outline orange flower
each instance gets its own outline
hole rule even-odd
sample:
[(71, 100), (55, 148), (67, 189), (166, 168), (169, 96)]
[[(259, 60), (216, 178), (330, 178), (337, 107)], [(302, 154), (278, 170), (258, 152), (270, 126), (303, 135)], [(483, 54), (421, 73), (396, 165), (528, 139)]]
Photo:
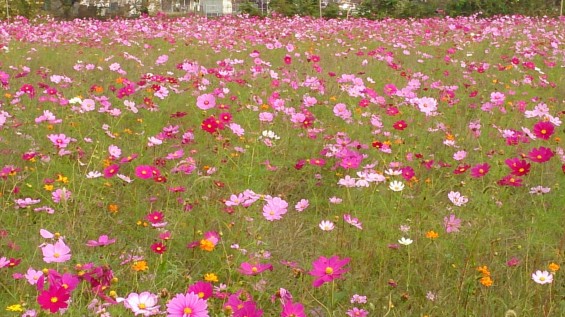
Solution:
[(481, 266), (483, 267), (478, 267), (477, 270), (478, 271), (484, 276), (490, 276), (490, 271), (489, 271), (487, 266)]
[(561, 267), (557, 264), (552, 262), (548, 265), (548, 269), (553, 273), (556, 273), (560, 268)]
[(142, 260), (141, 261), (137, 261), (133, 262), (133, 263), (131, 267), (133, 270), (137, 272), (141, 271), (145, 271), (149, 269), (149, 268), (146, 261)]
[(487, 287), (489, 287), (493, 285), (493, 281), (490, 276), (485, 276), (481, 278), (480, 281), (481, 284)]
[(117, 213), (119, 210), (119, 206), (116, 204), (109, 204), (108, 207), (108, 211), (112, 213)]
[(439, 234), (436, 232), (432, 230), (427, 232), (426, 232), (425, 236), (430, 239), (433, 240), (439, 237)]

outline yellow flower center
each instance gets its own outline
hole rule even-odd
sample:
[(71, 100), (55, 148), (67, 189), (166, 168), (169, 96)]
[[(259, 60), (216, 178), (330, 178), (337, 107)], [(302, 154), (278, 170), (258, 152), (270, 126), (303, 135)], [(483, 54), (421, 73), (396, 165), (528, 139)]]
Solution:
[(192, 312), (191, 308), (187, 307), (185, 309), (184, 307), (183, 313), (186, 314), (191, 314)]
[(254, 266), (254, 268), (253, 266), (251, 270), (253, 273), (257, 273), (258, 272), (258, 268)]
[(60, 256), (60, 254), (58, 253), (54, 253), (53, 257), (55, 258), (59, 258)]
[(540, 282), (541, 280), (542, 282), (546, 280), (547, 279), (543, 276), (539, 278)]
[(147, 306), (143, 303), (139, 303), (141, 304), (138, 304), (138, 308), (141, 309), (145, 309), (146, 307)]
[(198, 295), (199, 298), (203, 298), (205, 294), (203, 292), (199, 292)]
[(56, 297), (52, 297), (50, 300), (51, 303), (57, 303), (58, 302), (58, 298)]
[(333, 274), (334, 271), (332, 267), (326, 267), (325, 272), (325, 273), (329, 275)]

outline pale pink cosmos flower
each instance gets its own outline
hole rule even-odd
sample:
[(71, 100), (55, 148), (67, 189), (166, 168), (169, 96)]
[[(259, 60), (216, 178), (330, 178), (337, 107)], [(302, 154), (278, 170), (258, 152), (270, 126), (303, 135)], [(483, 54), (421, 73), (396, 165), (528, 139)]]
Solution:
[(329, 198), (329, 202), (333, 204), (341, 204), (343, 200), (340, 198), (334, 196), (334, 197)]
[(240, 205), (244, 200), (245, 199), (243, 193), (241, 193), (237, 195), (233, 194), (231, 195), (229, 200), (225, 201), (225, 205), (229, 207), (236, 206)]
[(119, 158), (122, 154), (122, 150), (117, 146), (115, 145), (111, 145), (108, 147), (108, 151), (111, 157), (115, 159)]
[(274, 197), (276, 198), (266, 199), (267, 203), (263, 207), (263, 214), (266, 219), (270, 221), (278, 220), (282, 219), (282, 217), (287, 211), (288, 203), (279, 197)]
[(457, 218), (454, 214), (452, 214), (448, 217), (444, 217), (444, 226), (446, 230), (447, 233), (458, 232), (460, 227), (461, 227), (461, 219)]
[(40, 229), (40, 233), (41, 237), (43, 237), (45, 239), (52, 239), (56, 236), (54, 234), (49, 231), (45, 229)]
[(233, 133), (238, 136), (240, 137), (244, 135), (245, 133), (245, 131), (239, 124), (231, 122), (228, 126), (232, 132)]
[(130, 293), (127, 298), (123, 299), (123, 303), (125, 307), (131, 310), (135, 315), (152, 316), (160, 313), (160, 305), (158, 305), (158, 296), (149, 292), (143, 292), (139, 294), (135, 293)]
[(550, 192), (551, 188), (541, 186), (541, 185), (534, 187), (530, 188), (530, 189), (529, 193), (532, 194), (540, 195), (545, 194)]
[(322, 231), (330, 231), (334, 230), (335, 226), (334, 223), (328, 220), (324, 220), (320, 222), (319, 227)]
[(216, 105), (216, 100), (213, 94), (204, 94), (200, 95), (197, 99), (197, 107), (202, 110), (206, 110), (214, 108)]
[(464, 196), (463, 196), (458, 192), (450, 191), (452, 192), (448, 193), (448, 197), (452, 203), (456, 206), (461, 206), (465, 205), (468, 201), (468, 198)]
[(43, 278), (43, 271), (39, 270), (34, 270), (34, 269), (30, 267), (24, 276), (30, 285), (35, 285), (38, 283), (39, 279)]
[(350, 303), (354, 304), (355, 303), (363, 304), (367, 303), (367, 298), (368, 297), (356, 294), (355, 294), (351, 297), (350, 302)]
[(302, 199), (295, 205), (295, 209), (300, 212), (304, 211), (309, 205), (309, 201), (306, 199)]
[(5, 257), (0, 257), (0, 268), (6, 267), (7, 266), (11, 263), (9, 259)]
[(272, 122), (274, 118), (274, 115), (272, 113), (268, 112), (261, 112), (259, 115), (259, 120), (262, 122)]
[(34, 199), (27, 197), (29, 198), (21, 199), (17, 199), (14, 201), (16, 205), (16, 209), (23, 208), (27, 208), (31, 206), (32, 205), (40, 203), (41, 200), (39, 199)]
[(357, 219), (359, 218), (355, 218), (348, 214), (344, 214), (343, 218), (345, 222), (361, 230), (363, 229), (362, 227), (362, 223)]
[(72, 194), (68, 189), (64, 188), (59, 188), (52, 192), (52, 199), (55, 203), (59, 203), (62, 201), (67, 201), (71, 198)]
[(162, 55), (158, 57), (155, 63), (155, 65), (160, 65), (164, 64), (168, 61), (169, 57), (168, 55)]
[(49, 263), (62, 263), (68, 261), (71, 257), (71, 249), (65, 244), (63, 240), (59, 240), (53, 244), (47, 244), (42, 247), (43, 258), (44, 262)]
[(467, 152), (463, 150), (459, 151), (458, 150), (455, 154), (454, 152), (453, 158), (454, 160), (459, 161), (463, 160), (467, 156)]
[(51, 124), (57, 124), (62, 122), (62, 120), (61, 119), (57, 119), (55, 115), (50, 111), (48, 110), (44, 110), (42, 115), (36, 118), (35, 121), (36, 123), (40, 123), (46, 121)]

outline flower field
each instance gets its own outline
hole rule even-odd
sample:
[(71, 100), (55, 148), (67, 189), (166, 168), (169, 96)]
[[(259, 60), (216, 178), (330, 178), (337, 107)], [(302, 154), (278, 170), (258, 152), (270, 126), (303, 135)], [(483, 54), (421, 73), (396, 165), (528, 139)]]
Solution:
[(172, 19), (162, 15), (131, 20), (59, 20), (18, 18), (0, 23), (0, 304), (1, 316), (118, 316), (233, 317), (434, 316), (561, 316), (565, 314), (565, 280), (560, 269), (565, 257), (565, 126), (565, 19), (510, 16), (485, 19), (476, 16), (419, 20), (320, 20), (309, 18), (184, 17)]

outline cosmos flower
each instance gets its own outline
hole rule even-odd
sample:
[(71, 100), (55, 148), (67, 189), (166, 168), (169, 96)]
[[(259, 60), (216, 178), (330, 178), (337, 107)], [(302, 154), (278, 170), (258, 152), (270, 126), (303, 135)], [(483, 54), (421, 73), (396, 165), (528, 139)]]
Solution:
[(341, 279), (343, 274), (349, 270), (344, 267), (350, 262), (350, 258), (341, 259), (337, 256), (333, 256), (328, 258), (321, 256), (312, 263), (313, 267), (309, 274), (318, 278), (313, 281), (312, 285), (315, 287), (319, 287), (323, 284), (332, 281), (336, 279)]

